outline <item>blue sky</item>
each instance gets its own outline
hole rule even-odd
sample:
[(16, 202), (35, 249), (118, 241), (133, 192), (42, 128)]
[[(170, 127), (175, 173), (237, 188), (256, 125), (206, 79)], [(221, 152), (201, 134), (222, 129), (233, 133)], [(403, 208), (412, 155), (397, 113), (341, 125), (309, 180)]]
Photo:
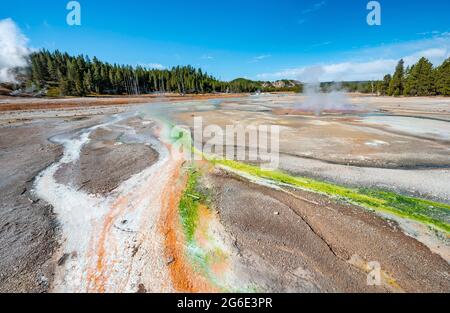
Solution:
[(317, 80), (330, 80), (374, 79), (391, 70), (399, 58), (405, 57), (408, 63), (412, 63), (421, 55), (427, 56), (436, 63), (450, 56), (450, 1), (436, 0), (381, 0), (382, 25), (370, 27), (366, 21), (368, 0), (278, 0), (274, 1), (254, 0), (202, 1), (84, 0), (79, 0), (82, 9), (81, 26), (69, 26), (66, 22), (66, 0), (15, 0), (3, 1), (0, 19), (11, 18), (29, 40), (28, 45), (33, 48), (59, 49), (74, 54), (83, 53), (110, 62), (165, 67), (190, 64), (204, 69), (218, 77), (227, 80), (239, 77), (255, 79), (305, 78), (313, 69), (319, 68)]

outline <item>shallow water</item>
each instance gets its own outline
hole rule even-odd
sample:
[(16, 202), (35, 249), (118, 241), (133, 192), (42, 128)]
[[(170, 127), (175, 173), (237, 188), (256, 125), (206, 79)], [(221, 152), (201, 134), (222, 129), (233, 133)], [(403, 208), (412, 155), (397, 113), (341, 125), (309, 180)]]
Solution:
[(373, 124), (386, 126), (394, 130), (414, 135), (421, 136), (431, 137), (446, 140), (450, 140), (450, 122), (446, 122), (441, 120), (436, 120), (414, 117), (392, 116), (383, 115), (385, 116), (370, 116), (364, 118), (364, 122), (368, 124)]

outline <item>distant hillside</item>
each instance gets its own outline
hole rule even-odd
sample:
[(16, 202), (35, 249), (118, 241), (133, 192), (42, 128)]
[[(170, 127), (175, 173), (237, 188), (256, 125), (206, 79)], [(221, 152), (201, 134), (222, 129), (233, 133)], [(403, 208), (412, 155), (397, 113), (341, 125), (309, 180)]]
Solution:
[(269, 88), (280, 90), (278, 89), (284, 90), (301, 91), (303, 87), (302, 83), (296, 80), (277, 80), (279, 81), (271, 82), (264, 82), (263, 85), (264, 88)]
[(255, 91), (266, 92), (302, 92), (303, 88), (303, 84), (301, 82), (293, 80), (280, 80), (272, 82), (268, 81), (254, 81), (242, 78), (239, 78), (229, 82), (230, 86), (230, 90), (234, 92), (243, 88), (251, 89), (251, 92), (257, 92)]

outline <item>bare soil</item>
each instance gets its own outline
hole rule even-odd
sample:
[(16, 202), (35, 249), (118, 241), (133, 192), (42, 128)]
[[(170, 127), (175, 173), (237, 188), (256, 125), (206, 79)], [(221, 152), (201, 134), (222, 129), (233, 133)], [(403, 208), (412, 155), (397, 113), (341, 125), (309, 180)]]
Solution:
[(83, 147), (79, 161), (60, 168), (56, 175), (57, 180), (63, 182), (69, 182), (79, 188), (91, 194), (99, 194), (104, 195), (110, 193), (120, 185), (125, 180), (149, 167), (158, 160), (158, 153), (150, 147), (142, 144), (116, 144), (122, 133), (115, 131), (102, 128), (97, 130), (92, 134), (90, 143)]
[(214, 99), (219, 98), (232, 98), (246, 96), (243, 94), (210, 94), (190, 95), (184, 96), (176, 94), (165, 94), (163, 95), (122, 96), (110, 96), (96, 97), (74, 98), (57, 98), (53, 99), (45, 98), (38, 99), (34, 98), (18, 98), (10, 97), (2, 99), (0, 97), (0, 112), (11, 111), (37, 110), (48, 109), (65, 109), (95, 106), (114, 106), (144, 103), (163, 102), (188, 101)]
[(29, 125), (23, 125), (4, 127), (0, 127), (0, 174), (2, 178), (0, 182), (0, 192), (1, 196), (0, 215), (0, 292), (43, 292), (47, 291), (52, 280), (54, 263), (52, 263), (52, 257), (58, 246), (58, 225), (55, 217), (52, 212), (52, 207), (34, 197), (32, 190), (34, 179), (38, 174), (57, 159), (62, 151), (60, 147), (51, 143), (48, 138), (71, 127), (84, 127), (95, 121), (75, 121), (70, 125), (45, 121), (36, 122)]
[[(268, 285), (274, 292), (305, 291), (303, 286), (310, 286), (310, 292), (444, 292), (450, 291), (449, 264), (416, 240), (404, 234), (394, 223), (382, 219), (358, 207), (337, 202), (326, 197), (311, 193), (291, 190), (291, 194), (259, 186), (232, 176), (223, 172), (217, 172), (206, 179), (213, 196), (215, 209), (219, 212), (221, 221), (234, 237), (241, 255), (255, 255), (275, 267), (266, 269), (268, 277), (274, 277)], [(390, 278), (383, 287), (367, 286), (367, 273), (362, 265), (374, 261), (379, 262), (386, 276)], [(307, 281), (302, 285), (298, 285), (302, 280)], [(298, 273), (302, 273), (299, 282)], [(255, 258), (249, 257), (250, 262)], [(275, 270), (275, 274), (269, 273)]]

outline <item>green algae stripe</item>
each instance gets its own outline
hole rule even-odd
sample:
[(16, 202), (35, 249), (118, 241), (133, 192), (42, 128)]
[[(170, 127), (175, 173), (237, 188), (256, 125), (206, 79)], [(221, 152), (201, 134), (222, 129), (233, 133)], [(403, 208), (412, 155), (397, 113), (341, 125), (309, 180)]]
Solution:
[(422, 199), (410, 197), (388, 191), (366, 188), (356, 189), (345, 187), (330, 183), (303, 177), (292, 176), (282, 171), (265, 170), (256, 166), (230, 160), (221, 160), (215, 159), (210, 161), (237, 171), (268, 180), (276, 184), (284, 184), (319, 193), (344, 200), (350, 203), (356, 204), (375, 211), (393, 214), (397, 216), (413, 220), (427, 225), (450, 234), (450, 205)]
[(195, 235), (198, 225), (200, 217), (199, 209), (201, 205), (208, 203), (208, 196), (198, 191), (198, 181), (201, 174), (194, 168), (189, 168), (188, 173), (188, 180), (180, 201), (179, 208), (179, 213), (181, 218), (182, 226), (186, 239), (186, 251), (194, 271), (205, 278), (220, 291), (226, 293), (230, 292), (235, 293), (243, 293), (260, 291), (256, 286), (246, 285), (238, 287), (230, 285), (211, 271), (211, 266), (219, 256), (223, 256), (227, 254), (219, 247), (213, 246), (206, 250), (196, 243)]
[(181, 218), (183, 230), (186, 237), (187, 243), (192, 243), (198, 223), (199, 215), (199, 206), (203, 198), (201, 194), (197, 192), (197, 186), (199, 175), (200, 174), (193, 169), (190, 169), (188, 175), (188, 179), (186, 187), (184, 191), (180, 200), (179, 207), (179, 211)]

